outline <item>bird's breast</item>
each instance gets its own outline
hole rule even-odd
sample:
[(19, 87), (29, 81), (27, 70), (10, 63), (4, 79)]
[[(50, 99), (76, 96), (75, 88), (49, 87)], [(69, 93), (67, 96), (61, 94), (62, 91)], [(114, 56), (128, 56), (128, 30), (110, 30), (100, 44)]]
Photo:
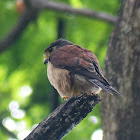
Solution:
[(99, 87), (95, 86), (94, 84), (90, 83), (86, 77), (75, 74), (68, 74), (71, 73), (67, 70), (58, 68), (53, 65), (49, 62), (48, 61), (47, 72), (48, 78), (51, 84), (52, 85), (53, 85), (56, 90), (57, 90), (61, 97), (70, 97), (75, 94), (82, 93), (88, 93), (86, 94), (96, 93), (100, 90)]
[(70, 96), (71, 92), (71, 80), (69, 75), (69, 71), (68, 71), (64, 69), (57, 68), (54, 66), (49, 62), (48, 61), (47, 71), (47, 75), (50, 82), (59, 93), (61, 97), (68, 96)]

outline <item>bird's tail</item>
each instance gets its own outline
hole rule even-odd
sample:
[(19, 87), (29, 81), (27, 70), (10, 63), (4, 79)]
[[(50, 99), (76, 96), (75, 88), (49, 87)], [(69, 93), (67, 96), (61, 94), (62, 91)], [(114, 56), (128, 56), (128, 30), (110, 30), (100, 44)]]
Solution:
[(118, 91), (111, 86), (109, 85), (105, 85), (99, 81), (95, 79), (89, 79), (90, 82), (96, 85), (106, 91), (110, 93), (110, 94), (114, 94), (118, 96), (122, 96)]

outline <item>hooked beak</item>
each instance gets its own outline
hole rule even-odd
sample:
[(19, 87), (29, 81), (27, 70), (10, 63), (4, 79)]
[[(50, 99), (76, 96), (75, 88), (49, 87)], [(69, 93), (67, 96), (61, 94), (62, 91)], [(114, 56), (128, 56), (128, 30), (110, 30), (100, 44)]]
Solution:
[(48, 63), (48, 59), (44, 59), (43, 63), (46, 65)]

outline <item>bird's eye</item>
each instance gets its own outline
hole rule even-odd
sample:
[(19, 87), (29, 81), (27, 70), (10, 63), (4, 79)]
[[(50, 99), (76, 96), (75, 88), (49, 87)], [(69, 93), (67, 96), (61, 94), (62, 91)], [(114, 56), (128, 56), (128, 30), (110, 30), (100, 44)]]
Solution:
[(54, 51), (54, 47), (50, 47), (48, 50), (50, 53)]
[(53, 51), (52, 46), (51, 49), (50, 47), (48, 51), (51, 52)]

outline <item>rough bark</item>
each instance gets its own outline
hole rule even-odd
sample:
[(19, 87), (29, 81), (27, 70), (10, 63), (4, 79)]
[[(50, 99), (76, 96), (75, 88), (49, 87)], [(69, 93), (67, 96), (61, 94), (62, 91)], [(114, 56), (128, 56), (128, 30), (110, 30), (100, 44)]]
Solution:
[(99, 96), (97, 95), (93, 95), (89, 96), (85, 94), (79, 97), (73, 97), (71, 98), (67, 101), (62, 104), (57, 108), (43, 121), (23, 140), (59, 140), (64, 136), (74, 127), (82, 120), (86, 117), (88, 113), (92, 111), (93, 107), (101, 100)]
[(140, 0), (124, 0), (119, 14), (119, 18), (116, 24), (110, 40), (109, 46), (105, 62), (105, 74), (108, 79), (112, 84), (114, 86), (122, 93), (123, 97), (121, 98), (115, 98), (108, 95), (103, 95), (103, 99), (101, 108), (102, 110), (103, 129), (104, 133), (104, 140), (140, 140), (140, 110), (139, 112), (140, 106)]

